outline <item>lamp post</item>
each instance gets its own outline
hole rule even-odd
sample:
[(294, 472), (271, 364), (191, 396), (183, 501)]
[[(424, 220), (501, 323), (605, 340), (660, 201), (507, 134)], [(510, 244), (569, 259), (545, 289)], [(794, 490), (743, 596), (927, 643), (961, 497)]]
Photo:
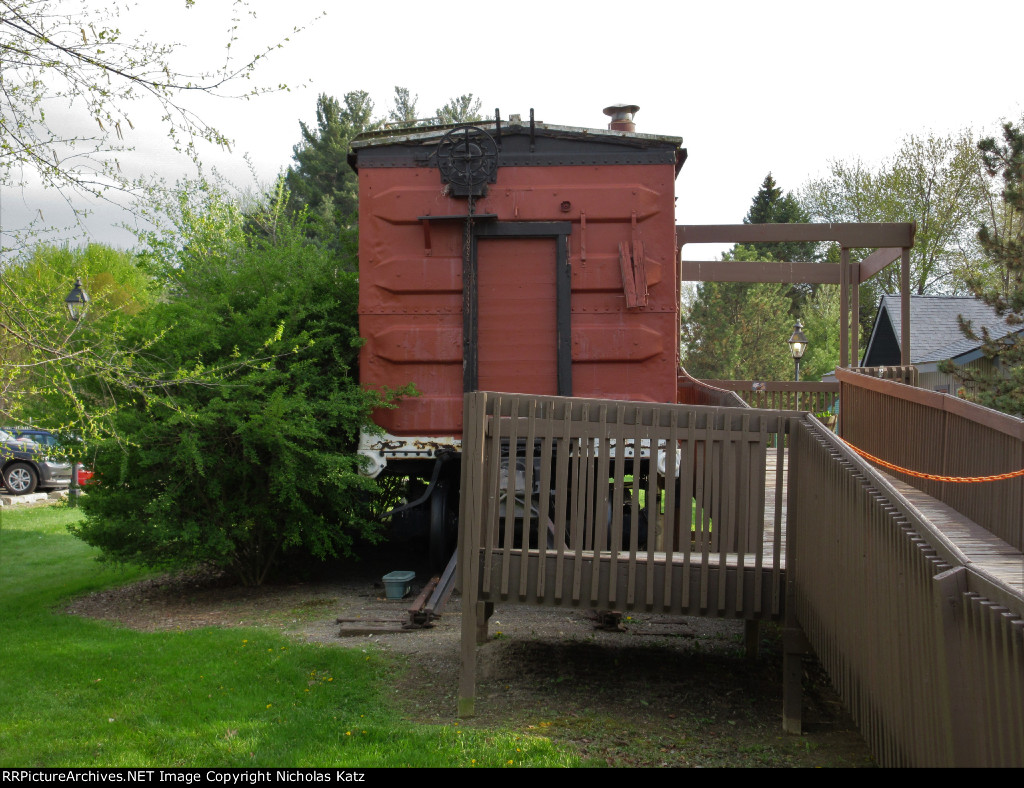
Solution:
[(77, 277), (73, 287), (64, 300), (71, 321), (78, 322), (82, 317), (86, 309), (90, 299), (82, 284), (80, 277)]
[[(799, 383), (800, 377), (800, 361), (807, 348), (808, 341), (802, 330), (803, 326), (799, 320), (795, 324), (794, 331), (788, 341), (790, 348), (790, 353), (794, 360), (795, 368), (795, 382)], [(800, 393), (798, 389), (796, 393), (796, 400), (797, 410), (799, 410), (800, 404)]]
[[(73, 287), (64, 300), (70, 320), (77, 324), (83, 317), (90, 299), (82, 284), (80, 277), (77, 276)], [(81, 491), (78, 481), (78, 462), (72, 455), (71, 460), (71, 475), (68, 492), (69, 506), (76, 509)]]

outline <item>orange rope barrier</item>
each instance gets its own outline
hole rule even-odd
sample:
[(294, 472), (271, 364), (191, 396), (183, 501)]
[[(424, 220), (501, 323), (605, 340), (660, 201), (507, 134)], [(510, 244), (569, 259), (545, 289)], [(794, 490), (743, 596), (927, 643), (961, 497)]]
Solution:
[(866, 459), (889, 469), (915, 477), (931, 480), (956, 483), (975, 483), (988, 482), (1009, 479), (1024, 476), (1024, 469), (995, 475), (970, 477), (948, 476), (924, 473), (910, 470), (885, 461), (866, 452), (854, 446), (848, 442), (844, 441), (853, 451)]

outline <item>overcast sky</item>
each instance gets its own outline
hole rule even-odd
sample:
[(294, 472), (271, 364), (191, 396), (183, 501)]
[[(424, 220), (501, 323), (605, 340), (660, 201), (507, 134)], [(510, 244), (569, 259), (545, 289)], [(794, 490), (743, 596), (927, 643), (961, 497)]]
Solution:
[[(255, 17), (243, 20), (235, 47), (257, 51), (287, 35), (291, 40), (268, 57), (253, 79), (264, 84), (288, 83), (292, 90), (249, 101), (199, 100), (192, 106), (235, 141), (232, 154), (209, 147), (203, 157), (243, 188), (255, 186), (241, 155), (249, 155), (259, 181), (268, 183), (291, 162), (292, 146), (300, 140), (299, 119), (314, 124), (316, 99), (321, 92), (340, 97), (350, 90), (368, 90), (380, 114), (386, 113), (396, 84), (419, 96), (419, 115), (429, 115), (450, 97), (471, 91), (482, 100), (484, 115), (536, 112), (537, 120), (562, 125), (606, 128), (602, 107), (615, 103), (638, 104), (637, 131), (682, 137), (690, 155), (677, 181), (678, 223), (739, 223), (769, 170), (785, 190), (796, 190), (811, 177), (823, 175), (830, 159), (861, 158), (872, 164), (895, 153), (904, 134), (949, 133), (967, 127), (993, 134), (1002, 118), (1019, 120), (1024, 114), (1020, 33), (1024, 28), (1024, 1), (995, 0), (955, 3), (902, 0), (846, 2), (560, 2), (534, 3), (326, 2), (322, 0), (251, 0)], [(146, 29), (162, 39), (180, 41), (183, 68), (222, 57), (227, 1), (201, 0), (190, 11), (178, 0), (146, 4), (121, 20), (123, 30)], [(175, 178), (188, 164), (169, 155), (164, 137), (142, 123), (128, 140), (137, 153), (122, 157), (123, 166)], [(4, 197), (4, 222), (44, 207), (48, 222), (61, 220), (56, 201), (31, 191)], [(111, 227), (125, 218), (100, 209), (87, 223), (92, 239), (127, 247), (132, 237)], [(312, 21), (307, 30), (291, 37), (290, 28)]]

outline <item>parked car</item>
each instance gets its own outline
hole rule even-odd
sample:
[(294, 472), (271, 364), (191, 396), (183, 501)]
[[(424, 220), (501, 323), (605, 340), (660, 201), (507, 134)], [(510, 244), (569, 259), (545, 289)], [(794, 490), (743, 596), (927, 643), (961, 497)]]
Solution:
[(55, 450), (60, 448), (61, 441), (56, 434), (44, 429), (33, 427), (14, 427), (6, 426), (1, 428), (18, 440), (30, 440), (44, 447)]
[[(69, 437), (62, 437), (48, 430), (31, 426), (29, 427), (2, 427), (3, 431), (8, 432), (20, 441), (29, 440), (41, 446), (44, 450), (59, 456), (63, 447), (70, 441), (80, 443), (81, 439), (75, 436)], [(88, 468), (82, 463), (78, 463), (78, 487), (96, 482), (94, 469)]]
[(51, 489), (68, 487), (71, 479), (71, 463), (55, 454), (52, 450), (25, 435), (20, 437), (0, 429), (0, 482), (11, 494), (20, 495), (31, 493), (39, 489)]

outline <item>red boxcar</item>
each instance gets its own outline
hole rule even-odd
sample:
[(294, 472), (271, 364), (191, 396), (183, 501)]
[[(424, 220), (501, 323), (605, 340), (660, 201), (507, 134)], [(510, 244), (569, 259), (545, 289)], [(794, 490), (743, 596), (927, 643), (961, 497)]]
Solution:
[[(361, 448), (377, 474), (387, 465), (409, 473), (409, 460), (434, 461), (457, 451), (461, 434), (463, 392), (479, 390), (669, 402), (676, 401), (680, 299), (675, 224), (674, 181), (687, 155), (678, 138), (607, 129), (564, 127), (535, 122), (497, 118), (468, 128), (437, 127), (390, 130), (357, 137), (350, 160), (359, 177), (360, 334), (366, 339), (359, 370), (364, 386), (397, 388), (413, 382), (421, 394), (374, 416), (386, 436), (364, 436)], [(429, 467), (418, 475), (438, 477)]]

